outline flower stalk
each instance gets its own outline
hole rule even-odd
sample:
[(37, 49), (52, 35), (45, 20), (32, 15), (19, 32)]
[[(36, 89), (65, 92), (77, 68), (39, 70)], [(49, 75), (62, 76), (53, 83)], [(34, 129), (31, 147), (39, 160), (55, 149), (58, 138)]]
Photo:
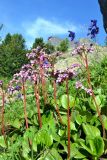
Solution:
[(63, 124), (62, 120), (58, 106), (57, 101), (56, 94), (57, 90), (56, 87), (56, 83), (54, 79), (53, 83), (54, 93), (54, 100), (56, 108), (55, 108), (59, 118), (60, 123)]
[(37, 84), (34, 85), (34, 90), (36, 102), (38, 113), (38, 117), (39, 127), (42, 128), (42, 122), (40, 110), (40, 101), (39, 98), (40, 98), (39, 94), (40, 96), (39, 91), (39, 86), (38, 88)]
[(70, 108), (69, 95), (69, 91), (68, 82), (68, 78), (66, 78), (66, 87), (67, 101), (67, 106), (68, 104), (67, 109), (67, 119), (68, 133), (68, 160), (70, 160), (70, 118), (71, 120)]
[(91, 82), (90, 73), (88, 62), (87, 56), (85, 53), (85, 65), (87, 73), (87, 79), (90, 90), (91, 88), (92, 96), (93, 100), (96, 106), (96, 108), (100, 121), (100, 122), (102, 126), (103, 134), (103, 138), (106, 138), (106, 135), (104, 126), (101, 114), (99, 108), (98, 104), (97, 104), (94, 92), (92, 88)]
[(41, 66), (43, 65), (41, 61), (40, 62), (40, 74), (42, 87), (42, 92), (44, 99), (44, 104), (46, 104), (47, 95), (46, 90), (46, 84), (44, 72), (44, 68)]
[(24, 109), (24, 118), (25, 116), (26, 129), (28, 129), (28, 123), (27, 112), (26, 107), (27, 109), (26, 104), (26, 97), (25, 84), (23, 80), (22, 85), (22, 90), (23, 94), (24, 98), (23, 96)]

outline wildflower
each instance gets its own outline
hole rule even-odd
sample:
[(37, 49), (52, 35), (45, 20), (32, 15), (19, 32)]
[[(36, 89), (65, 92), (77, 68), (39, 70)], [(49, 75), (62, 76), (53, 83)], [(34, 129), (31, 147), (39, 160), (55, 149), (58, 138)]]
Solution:
[(87, 91), (85, 92), (91, 96), (92, 96), (92, 89), (84, 87), (82, 83), (79, 81), (77, 81), (75, 85), (76, 89), (84, 89), (82, 90)]
[(79, 46), (73, 50), (72, 55), (82, 55), (84, 53), (91, 53), (95, 50), (94, 49), (92, 44), (88, 45), (84, 43), (85, 44), (83, 44)]
[(96, 36), (99, 32), (99, 27), (97, 25), (97, 20), (91, 20), (91, 24), (89, 28), (88, 29), (88, 34), (86, 35), (90, 36), (91, 39), (95, 38)]
[(86, 91), (91, 97), (92, 95), (92, 89), (86, 89)]
[(81, 65), (82, 64), (75, 63), (71, 65), (71, 68), (79, 67), (80, 69)]
[(10, 94), (8, 95), (12, 95), (14, 91), (14, 87), (10, 85), (7, 90), (7, 92)]
[(14, 90), (18, 90), (17, 91), (21, 90), (21, 86), (15, 86)]
[(82, 88), (83, 85), (82, 84), (80, 81), (77, 81), (76, 84), (76, 89)]
[(71, 38), (71, 41), (73, 41), (75, 37), (75, 33), (76, 32), (68, 31), (69, 32), (69, 36), (67, 36)]
[(60, 70), (56, 70), (53, 74), (52, 72), (52, 77), (56, 79), (56, 82), (60, 84), (61, 83), (65, 81), (66, 79), (70, 79), (74, 77), (76, 75), (75, 71), (71, 68), (67, 68), (67, 69), (62, 71)]

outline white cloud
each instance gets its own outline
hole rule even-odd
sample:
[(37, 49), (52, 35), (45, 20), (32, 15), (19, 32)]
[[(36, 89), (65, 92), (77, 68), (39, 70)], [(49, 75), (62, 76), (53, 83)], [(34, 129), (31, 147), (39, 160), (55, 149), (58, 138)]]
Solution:
[(47, 39), (48, 37), (54, 35), (52, 36), (57, 35), (66, 35), (68, 32), (68, 30), (73, 30), (71, 31), (78, 32), (79, 30), (79, 28), (73, 24), (71, 23), (66, 23), (66, 22), (61, 24), (57, 22), (48, 20), (46, 19), (41, 18), (37, 18), (35, 21), (27, 23), (23, 23), (22, 25), (24, 29), (24, 33), (27, 38), (27, 41), (31, 40), (30, 41), (27, 45), (29, 45), (33, 42), (36, 37), (44, 37), (42, 38)]

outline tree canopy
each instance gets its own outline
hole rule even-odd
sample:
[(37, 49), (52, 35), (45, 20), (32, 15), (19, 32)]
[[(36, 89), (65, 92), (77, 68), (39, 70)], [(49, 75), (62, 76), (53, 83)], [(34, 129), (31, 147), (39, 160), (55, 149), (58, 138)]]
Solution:
[(27, 62), (26, 53), (27, 52), (25, 44), (25, 40), (21, 34), (16, 34), (10, 35), (12, 34), (8, 33), (5, 38), (0, 45), (0, 71), (1, 75), (6, 76), (10, 76), (17, 72), (20, 68), (21, 66)]

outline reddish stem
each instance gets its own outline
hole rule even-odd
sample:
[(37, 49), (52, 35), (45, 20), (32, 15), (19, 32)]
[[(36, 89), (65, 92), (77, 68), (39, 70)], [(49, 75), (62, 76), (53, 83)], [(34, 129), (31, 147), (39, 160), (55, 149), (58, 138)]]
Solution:
[(99, 109), (99, 105), (97, 104), (94, 92), (92, 88), (91, 81), (91, 80), (90, 76), (91, 78), (90, 74), (91, 76), (88, 63), (87, 55), (85, 55), (85, 64), (87, 72), (87, 79), (90, 90), (91, 88), (92, 93), (92, 97), (96, 106), (96, 109), (101, 123), (103, 131), (103, 138), (106, 138), (106, 135), (104, 125), (103, 123), (101, 114)]
[(2, 123), (1, 131), (3, 136), (5, 135), (4, 122), (4, 110), (5, 98), (3, 88), (2, 91), (2, 119), (1, 123)]
[(44, 72), (44, 68), (42, 67), (42, 63), (44, 63), (40, 61), (40, 74), (42, 87), (42, 92), (44, 99), (44, 103), (46, 104), (47, 97), (46, 88), (46, 84)]
[(42, 90), (44, 98), (44, 103), (46, 104), (47, 97), (46, 88), (46, 82), (44, 73), (44, 69), (42, 67)]
[(40, 110), (40, 106), (39, 93), (39, 88), (35, 83), (34, 87), (34, 91), (36, 100), (36, 102), (38, 113), (38, 119), (40, 128), (42, 128), (42, 123)]
[(66, 79), (66, 87), (67, 101), (68, 103), (67, 106), (68, 104), (67, 108), (68, 106), (67, 113), (68, 127), (68, 160), (70, 160), (70, 120), (71, 116), (70, 113), (70, 109), (69, 96), (69, 90), (68, 83), (68, 79)]
[(22, 88), (24, 99), (23, 98), (24, 108), (24, 114), (26, 125), (26, 129), (28, 129), (28, 121), (27, 117), (26, 104), (26, 98), (25, 85), (23, 81), (22, 84)]
[(56, 108), (55, 108), (59, 118), (61, 124), (63, 124), (62, 120), (58, 106), (56, 98), (56, 91), (57, 93), (56, 88), (56, 83), (54, 79), (53, 83), (54, 93), (54, 100)]

